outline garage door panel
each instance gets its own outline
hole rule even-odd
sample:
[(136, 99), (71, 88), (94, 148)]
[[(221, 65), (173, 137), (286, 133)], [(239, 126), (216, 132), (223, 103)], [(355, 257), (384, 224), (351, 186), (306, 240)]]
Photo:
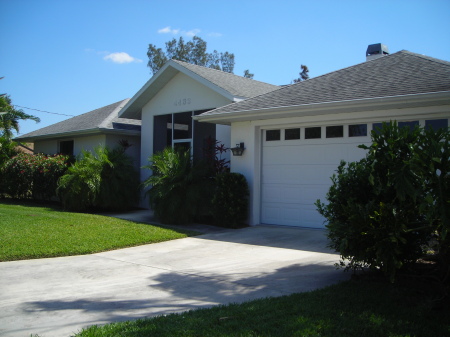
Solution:
[(300, 226), (318, 228), (322, 228), (325, 219), (319, 215), (318, 217), (315, 205), (307, 204), (309, 205), (302, 205), (302, 207), (298, 207), (298, 204), (275, 204), (269, 204), (264, 206), (263, 204), (262, 215), (266, 220), (265, 224), (279, 224), (291, 226)]
[(331, 176), (335, 173), (341, 160), (354, 161), (361, 159), (365, 155), (365, 151), (357, 147), (363, 141), (344, 138), (339, 140), (329, 139), (320, 139), (311, 144), (308, 140), (298, 141), (294, 144), (287, 141), (273, 142), (264, 142), (262, 152), (261, 193), (261, 223), (324, 228), (324, 219), (318, 212), (314, 204), (318, 198), (324, 202), (331, 183)]
[(286, 184), (264, 184), (262, 187), (262, 199), (267, 203), (288, 203), (309, 204), (314, 203), (318, 199), (324, 200), (329, 187), (328, 185), (322, 185)]
[(337, 164), (326, 165), (265, 165), (262, 174), (263, 182), (271, 184), (275, 183), (284, 184), (292, 184), (290, 183), (299, 184), (325, 184), (329, 185), (330, 180), (329, 178), (336, 172)]

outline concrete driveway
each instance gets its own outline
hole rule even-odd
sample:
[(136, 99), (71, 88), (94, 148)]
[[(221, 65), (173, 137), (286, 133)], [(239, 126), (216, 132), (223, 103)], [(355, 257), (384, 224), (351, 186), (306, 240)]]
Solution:
[(29, 336), (36, 333), (42, 337), (69, 336), (87, 326), (140, 318), (235, 302), (241, 302), (264, 297), (279, 296), (316, 289), (349, 278), (348, 274), (334, 268), (340, 257), (326, 249), (325, 231), (321, 230), (268, 226), (258, 226), (236, 230), (226, 230), (189, 238), (89, 255), (0, 263), (0, 336)]

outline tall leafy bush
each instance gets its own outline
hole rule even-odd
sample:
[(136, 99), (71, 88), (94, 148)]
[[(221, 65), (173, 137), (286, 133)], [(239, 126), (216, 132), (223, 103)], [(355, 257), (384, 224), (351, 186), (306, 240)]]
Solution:
[(248, 201), (249, 191), (247, 182), (244, 176), (239, 173), (224, 172), (216, 176), (216, 187), (212, 202), (212, 210), (215, 223), (218, 225), (231, 228), (237, 228), (243, 225), (247, 218), (248, 208)]
[(125, 148), (120, 146), (112, 150), (107, 147), (99, 146), (92, 151), (83, 151), (75, 163), (71, 166), (67, 172), (59, 181), (57, 191), (62, 201), (64, 208), (68, 210), (83, 211), (94, 208), (108, 210), (124, 210), (133, 206), (137, 203), (139, 196), (139, 178), (138, 174), (134, 168), (131, 159), (125, 154)]
[(359, 147), (369, 150), (366, 157), (358, 162), (348, 163), (342, 162), (332, 180), (332, 185), (327, 195), (328, 204), (317, 201), (318, 210), (328, 221), (327, 227), (330, 246), (340, 253), (342, 259), (341, 264), (349, 268), (369, 267), (383, 270), (393, 281), (398, 270), (411, 264), (426, 253), (431, 238), (437, 241), (437, 256), (445, 270), (449, 265), (449, 208), (450, 204), (449, 147), (450, 136), (448, 130), (424, 130), (418, 127), (413, 130), (398, 127), (396, 123), (384, 124), (382, 130), (372, 132), (372, 145)]

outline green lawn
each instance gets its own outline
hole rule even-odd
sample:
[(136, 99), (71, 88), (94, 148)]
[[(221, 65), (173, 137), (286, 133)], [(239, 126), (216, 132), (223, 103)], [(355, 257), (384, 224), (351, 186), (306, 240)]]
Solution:
[(22, 203), (0, 200), (0, 261), (6, 261), (86, 254), (139, 245), (164, 241), (181, 238), (197, 234), (193, 232), (172, 229), (128, 221), (110, 217), (90, 214), (65, 212), (55, 206), (40, 206), (30, 203)]
[(156, 336), (160, 337), (179, 336), (240, 336), (244, 337), (271, 336), (347, 337), (351, 336), (358, 337), (405, 337), (420, 336), (439, 337), (450, 336), (450, 310), (432, 310), (430, 298), (422, 295), (416, 289), (372, 280), (346, 282), (311, 292), (276, 298), (264, 299), (238, 304), (191, 311), (185, 313), (111, 324), (103, 326), (92, 326), (78, 333), (75, 337), (135, 337)]

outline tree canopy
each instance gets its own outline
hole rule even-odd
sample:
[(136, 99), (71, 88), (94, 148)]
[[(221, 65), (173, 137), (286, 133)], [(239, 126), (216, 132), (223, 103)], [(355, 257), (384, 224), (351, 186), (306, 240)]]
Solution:
[(23, 110), (14, 108), (14, 105), (12, 105), (10, 97), (7, 95), (2, 95), (0, 98), (0, 137), (3, 137), (9, 140), (13, 137), (13, 130), (19, 133), (19, 120), (33, 120), (37, 122), (41, 122), (39, 118), (32, 115), (26, 114)]
[(294, 83), (298, 83), (305, 80), (309, 79), (309, 73), (308, 75), (309, 70), (307, 66), (305, 65), (301, 65), (301, 70), (302, 70), (299, 74), (300, 77), (298, 78), (293, 80)]
[(207, 53), (207, 42), (200, 38), (201, 37), (194, 36), (191, 41), (185, 42), (181, 36), (178, 41), (175, 38), (165, 43), (165, 51), (161, 48), (159, 48), (152, 44), (149, 44), (147, 55), (149, 59), (148, 66), (154, 75), (168, 60), (172, 59), (224, 71), (225, 72), (233, 73), (235, 61), (234, 60), (234, 54), (227, 52), (222, 53), (215, 50), (211, 53)]

